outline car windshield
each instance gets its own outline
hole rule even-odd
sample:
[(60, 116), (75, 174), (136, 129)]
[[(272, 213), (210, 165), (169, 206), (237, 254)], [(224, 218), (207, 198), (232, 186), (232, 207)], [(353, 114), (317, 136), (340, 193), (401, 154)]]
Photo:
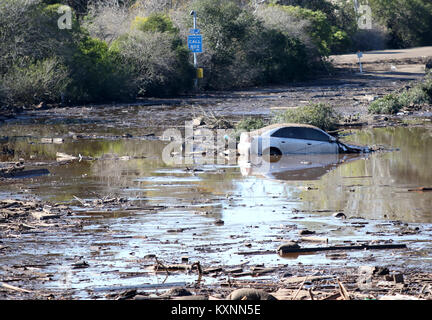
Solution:
[(274, 132), (271, 136), (274, 137), (283, 138), (300, 139), (309, 140), (324, 141), (328, 142), (330, 140), (328, 136), (324, 133), (320, 131), (313, 128), (301, 127), (284, 127)]

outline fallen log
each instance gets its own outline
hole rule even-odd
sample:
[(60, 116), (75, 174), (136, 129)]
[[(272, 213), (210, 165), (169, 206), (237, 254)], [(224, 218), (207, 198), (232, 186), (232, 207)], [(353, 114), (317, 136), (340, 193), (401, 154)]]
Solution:
[(17, 287), (1, 282), (0, 281), (0, 286), (6, 289), (13, 290), (11, 291), (16, 291), (26, 293), (32, 293), (32, 291), (24, 289)]
[(0, 177), (7, 178), (26, 178), (38, 176), (47, 175), (51, 173), (46, 169), (36, 169), (34, 170), (15, 171), (8, 173), (0, 173)]
[(278, 252), (283, 254), (288, 253), (305, 253), (325, 251), (344, 250), (368, 250), (391, 249), (399, 249), (406, 248), (406, 244), (390, 244), (376, 245), (372, 245), (362, 244), (364, 245), (343, 246), (339, 246), (317, 247), (303, 248), (287, 247), (283, 247), (278, 250)]
[(419, 188), (412, 189), (408, 189), (408, 192), (423, 192), (432, 191), (432, 187), (417, 187)]
[(305, 253), (305, 254), (323, 251), (346, 250), (369, 250), (392, 249), (402, 249), (408, 247), (404, 244), (392, 244), (374, 245), (370, 245), (362, 244), (364, 245), (342, 246), (316, 247), (302, 248), (300, 247), (282, 246), (276, 250), (250, 251), (241, 251), (236, 253), (239, 255), (259, 255), (274, 254), (275, 252), (279, 254), (296, 253), (300, 254)]

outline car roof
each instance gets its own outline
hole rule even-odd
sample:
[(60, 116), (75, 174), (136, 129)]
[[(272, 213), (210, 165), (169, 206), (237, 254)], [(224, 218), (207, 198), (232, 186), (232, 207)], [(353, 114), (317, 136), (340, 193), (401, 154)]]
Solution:
[(310, 125), (306, 124), (290, 123), (281, 123), (277, 124), (274, 124), (264, 127), (260, 129), (249, 132), (248, 134), (251, 136), (261, 135), (266, 132), (270, 130), (272, 130), (287, 127), (295, 127), (308, 128), (317, 129), (321, 131), (323, 131), (321, 129), (315, 126)]

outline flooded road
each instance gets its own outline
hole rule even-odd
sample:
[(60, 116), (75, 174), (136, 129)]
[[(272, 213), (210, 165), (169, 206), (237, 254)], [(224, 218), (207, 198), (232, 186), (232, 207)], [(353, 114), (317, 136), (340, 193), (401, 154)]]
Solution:
[[(68, 132), (74, 130), (74, 123), (67, 126), (10, 123), (0, 127), (0, 136), (8, 137), (6, 145), (16, 153), (2, 156), (2, 161), (12, 161), (23, 158), (28, 165), (45, 162), (51, 174), (35, 178), (0, 182), (0, 198), (26, 198), (34, 196), (43, 201), (67, 203), (74, 209), (70, 218), (82, 221), (81, 230), (41, 233), (28, 231), (17, 237), (2, 237), (1, 244), (10, 248), (0, 252), (2, 266), (27, 265), (51, 275), (50, 281), (36, 282), (34, 288), (68, 293), (72, 298), (103, 298), (107, 292), (128, 288), (163, 289), (165, 284), (194, 283), (198, 277), (195, 271), (175, 273), (154, 272), (154, 257), (166, 264), (181, 263), (182, 257), (191, 263), (197, 261), (205, 268), (221, 266), (288, 266), (309, 265), (317, 268), (326, 266), (393, 265), (431, 270), (432, 192), (410, 190), (421, 187), (431, 187), (432, 127), (401, 127), (369, 128), (342, 132), (341, 140), (362, 145), (381, 145), (390, 150), (362, 156), (305, 157), (300, 159), (282, 159), (264, 172), (240, 163), (236, 165), (168, 166), (160, 159), (167, 142), (142, 137), (149, 131), (135, 132), (129, 137), (122, 137), (123, 132), (114, 128), (110, 137), (72, 137)], [(284, 241), (300, 239), (299, 231), (305, 229), (314, 232), (314, 236), (327, 238), (330, 245), (376, 241), (406, 244), (411, 250), (373, 251), (352, 251), (341, 256), (324, 253), (287, 258), (272, 254), (247, 254), (247, 252), (275, 250)], [(108, 207), (82, 206), (77, 199), (90, 203), (107, 196), (126, 199), (124, 203)], [(56, 164), (57, 152), (78, 156), (99, 158), (93, 161), (82, 160), (60, 165)], [(225, 275), (203, 276), (202, 283), (208, 285), (221, 280)], [(43, 137), (64, 137), (63, 143), (41, 143)], [(91, 133), (93, 125), (76, 124), (78, 132)], [(343, 213), (348, 219), (336, 219), (334, 213)], [(86, 261), (84, 268), (76, 268), (76, 262)]]

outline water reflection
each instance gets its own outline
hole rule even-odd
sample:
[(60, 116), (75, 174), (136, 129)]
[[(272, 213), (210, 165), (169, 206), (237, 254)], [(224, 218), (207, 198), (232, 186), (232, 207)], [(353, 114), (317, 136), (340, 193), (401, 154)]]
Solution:
[[(39, 196), (54, 201), (70, 201), (74, 195), (82, 198), (89, 197), (94, 193), (102, 195), (115, 194), (139, 201), (151, 201), (175, 206), (207, 203), (213, 207), (202, 206), (201, 210), (213, 214), (229, 216), (231, 208), (235, 208), (236, 222), (244, 210), (245, 216), (250, 216), (250, 209), (264, 201), (266, 206), (277, 210), (282, 205), (312, 212), (327, 210), (328, 212), (343, 211), (348, 216), (358, 216), (370, 219), (402, 220), (412, 222), (432, 222), (430, 207), (432, 192), (407, 192), (412, 188), (432, 186), (432, 171), (430, 165), (432, 154), (432, 136), (430, 128), (423, 127), (409, 128), (403, 127), (393, 128), (389, 127), (353, 131), (343, 139), (349, 143), (364, 145), (383, 145), (396, 151), (359, 155), (307, 155), (285, 156), (278, 162), (270, 162), (263, 166), (249, 164), (240, 158), (237, 166), (210, 165), (195, 167), (200, 170), (192, 170), (183, 166), (168, 166), (160, 158), (166, 143), (161, 141), (145, 141), (137, 139), (104, 140), (92, 139), (78, 140), (68, 139), (62, 144), (42, 144), (39, 137), (23, 137), (27, 132), (20, 132), (21, 137), (9, 136), (6, 142), (9, 149), (15, 149), (14, 155), (5, 155), (3, 160), (12, 161), (23, 157), (28, 164), (40, 161), (55, 161), (57, 152), (101, 158), (105, 160), (75, 162), (62, 166), (50, 166), (51, 176), (6, 185), (1, 188), (13, 191), (29, 188)], [(236, 194), (235, 200), (229, 201), (229, 194)], [(116, 158), (127, 156), (127, 162)]]
[(412, 222), (432, 222), (432, 214), (430, 210), (430, 204), (432, 200), (432, 193), (428, 192), (419, 193), (407, 192), (411, 187), (432, 186), (432, 172), (430, 164), (432, 153), (432, 139), (431, 130), (427, 128), (380, 128), (357, 131), (348, 139), (355, 143), (371, 145), (375, 144), (397, 149), (397, 151), (372, 154), (369, 159), (347, 163), (326, 175), (315, 185), (322, 192), (303, 192), (301, 196), (304, 200), (304, 208), (325, 208), (337, 211), (341, 210), (352, 216), (359, 216), (374, 219), (383, 219), (400, 220)]
[(239, 158), (239, 164), (241, 172), (243, 176), (261, 176), (270, 179), (285, 181), (304, 181), (317, 180), (330, 171), (335, 169), (338, 165), (368, 157), (368, 155), (336, 154), (311, 154), (309, 155), (285, 155), (274, 161), (269, 162), (256, 160), (248, 161), (248, 159), (244, 157)]

